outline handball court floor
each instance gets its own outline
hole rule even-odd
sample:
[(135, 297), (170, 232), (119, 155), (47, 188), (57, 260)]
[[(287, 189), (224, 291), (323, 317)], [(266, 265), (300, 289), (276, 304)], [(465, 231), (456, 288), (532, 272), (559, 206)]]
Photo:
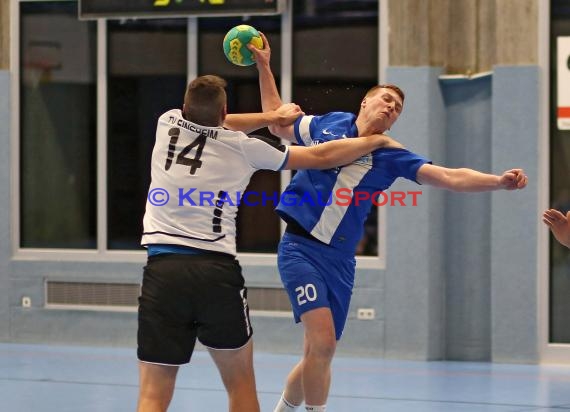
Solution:
[[(570, 410), (570, 365), (518, 365), (464, 362), (425, 362), (339, 357), (333, 361), (333, 379), (327, 410), (333, 412), (372, 411), (436, 411), (440, 412), (455, 411), (555, 411)], [(134, 348), (113, 348), (16, 344), (0, 344), (0, 412), (122, 412), (135, 410), (137, 397), (137, 364)], [(169, 412), (186, 411), (197, 412), (226, 411), (226, 395), (216, 369), (207, 352), (197, 350), (190, 365), (180, 369), (175, 393)], [(271, 412), (282, 390), (282, 383), (288, 371), (297, 362), (298, 356), (258, 352), (254, 354), (257, 383), (262, 412)]]

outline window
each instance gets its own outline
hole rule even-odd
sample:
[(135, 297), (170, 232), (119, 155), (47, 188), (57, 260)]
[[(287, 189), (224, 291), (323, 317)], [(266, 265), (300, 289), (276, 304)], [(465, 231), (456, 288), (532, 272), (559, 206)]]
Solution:
[[(230, 19), (226, 18), (204, 19), (199, 19), (199, 75), (212, 74), (220, 75), (227, 81), (228, 107), (228, 113), (253, 112), (260, 112), (261, 108), (257, 70), (254, 66), (246, 67), (232, 65), (226, 59), (222, 50), (223, 39), (228, 30), (239, 24), (248, 24), (263, 32), (267, 36), (271, 46), (273, 71), (277, 80), (280, 73), (280, 39), (281, 25), (279, 16), (271, 17), (254, 17), (245, 21), (238, 18)], [(280, 221), (273, 208), (278, 205), (268, 201), (261, 201), (261, 196), (256, 196), (252, 193), (251, 200), (248, 205), (241, 203), (237, 220), (237, 252), (275, 253), (280, 237)], [(251, 192), (273, 194), (280, 195), (280, 173), (269, 171), (257, 171), (253, 176), (247, 190)], [(255, 133), (267, 136), (271, 136), (266, 128)]]
[(107, 152), (107, 191), (108, 195), (107, 214), (108, 249), (142, 249), (140, 242), (146, 198), (150, 181), (150, 161), (155, 138), (157, 119), (166, 111), (175, 108), (182, 108), (186, 84), (187, 62), (187, 19), (169, 19), (165, 20), (142, 20), (108, 21), (108, 76), (107, 99), (108, 103)]
[[(363, 0), (359, 1), (323, 0), (315, 2), (296, 0), (294, 4), (293, 67), (293, 101), (299, 104), (307, 114), (321, 115), (333, 111), (343, 111), (357, 113), (362, 99), (369, 88), (378, 84), (378, 2)], [(358, 255), (378, 256), (377, 208), (373, 207), (365, 224), (365, 231), (357, 250)]]
[[(78, 20), (78, 6), (76, 1), (20, 1), (20, 73), (19, 246), (24, 249), (85, 249), (90, 257), (92, 252), (143, 250), (139, 244), (150, 174), (150, 161), (157, 119), (166, 110), (182, 106), (188, 75), (217, 74), (228, 80), (228, 112), (255, 112), (261, 109), (256, 67), (239, 67), (228, 63), (222, 51), (222, 39), (230, 28), (239, 24), (249, 24), (264, 32), (271, 42), (273, 71), (279, 86), (284, 69), (293, 81), (293, 90), (282, 91), (282, 95), (291, 96), (307, 113), (318, 114), (333, 110), (356, 111), (364, 92), (378, 81), (378, 5), (377, 0), (294, 2), (293, 33), (282, 27), (283, 16), (198, 18), (132, 19), (88, 21)], [(237, 245), (239, 253), (275, 253), (283, 225), (274, 210), (279, 194), (289, 179), (289, 172), (257, 171), (247, 190), (268, 196), (262, 202), (241, 205), (237, 221)], [(374, 208), (368, 221), (359, 255), (377, 256), (377, 212)], [(284, 40), (293, 44), (293, 74), (281, 62), (282, 33), (292, 37)], [(255, 133), (271, 136), (266, 128)]]
[(31, 3), (20, 3), (21, 18), (20, 25), (20, 171), (20, 246), (31, 248), (96, 248), (96, 30), (96, 23), (77, 20), (77, 4), (66, 2), (35, 2)]
[[(570, 210), (570, 187), (568, 183), (568, 177), (570, 173), (570, 130), (559, 130), (557, 122), (558, 94), (557, 89), (557, 38), (561, 36), (570, 37), (570, 6), (567, 0), (552, 0), (551, 7), (551, 67), (550, 136), (550, 163), (551, 167), (550, 186), (550, 206), (559, 209), (565, 214)], [(570, 343), (570, 302), (567, 298), (570, 294), (570, 251), (554, 240), (550, 248), (550, 318), (549, 339), (551, 343)]]

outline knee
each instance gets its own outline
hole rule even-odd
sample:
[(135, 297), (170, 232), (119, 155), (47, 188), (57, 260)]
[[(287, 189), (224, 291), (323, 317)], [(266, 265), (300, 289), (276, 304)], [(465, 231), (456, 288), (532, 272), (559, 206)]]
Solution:
[(233, 380), (226, 381), (226, 388), (229, 394), (233, 394), (250, 393), (248, 394), (256, 393), (256, 389), (255, 378), (248, 374), (244, 374), (240, 376), (236, 376)]
[(336, 348), (336, 340), (334, 335), (329, 336), (321, 336), (308, 343), (307, 357), (315, 359), (324, 360), (329, 360), (329, 361), (333, 358)]
[(138, 405), (137, 412), (166, 412), (170, 402), (170, 398), (164, 396), (164, 394), (159, 394), (148, 391), (140, 394), (139, 399)]

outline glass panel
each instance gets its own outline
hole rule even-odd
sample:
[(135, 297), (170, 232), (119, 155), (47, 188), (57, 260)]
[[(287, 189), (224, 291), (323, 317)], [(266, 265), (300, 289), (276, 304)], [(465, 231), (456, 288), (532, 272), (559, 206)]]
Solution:
[[(255, 112), (261, 111), (261, 105), (258, 82), (257, 70), (254, 65), (246, 67), (233, 65), (227, 61), (222, 48), (223, 39), (228, 30), (239, 24), (248, 24), (263, 32), (269, 39), (271, 46), (273, 71), (279, 84), (281, 50), (280, 45), (280, 17), (270, 16), (250, 18), (246, 20), (234, 18), (199, 18), (199, 75), (216, 74), (223, 77), (227, 81), (228, 107), (228, 113)], [(237, 246), (238, 252), (259, 252), (276, 253), (280, 235), (280, 226), (279, 219), (273, 209), (277, 205), (270, 201), (261, 202), (261, 196), (252, 194), (249, 204), (242, 203), (239, 210), (237, 221)], [(280, 173), (269, 171), (258, 171), (254, 175), (247, 190), (252, 192), (278, 195), (280, 191)], [(266, 136), (272, 136), (266, 128), (254, 133)]]
[(20, 121), (20, 151), (21, 247), (50, 248), (96, 248), (96, 23), (77, 20), (77, 4), (68, 2), (20, 3), (21, 16)]
[[(378, 83), (378, 2), (374, 0), (314, 0), (310, 1), (294, 0), (293, 87), (293, 101), (299, 104), (307, 114), (321, 115), (333, 111), (344, 111), (356, 113), (367, 90)], [(377, 208), (373, 208), (365, 225), (365, 233), (357, 249), (357, 254), (378, 256)]]
[(150, 180), (150, 161), (158, 117), (169, 109), (182, 107), (186, 84), (187, 62), (187, 19), (170, 19), (166, 20), (133, 20), (108, 22), (108, 158), (108, 249), (141, 249), (140, 241), (146, 197)]
[[(557, 87), (557, 36), (570, 36), (570, 3), (566, 0), (553, 0), (551, 8), (552, 17), (551, 22), (551, 56), (550, 143), (550, 162), (551, 168), (550, 205), (566, 214), (570, 209), (570, 187), (568, 177), (570, 173), (570, 130), (559, 130), (557, 123), (557, 108), (558, 104)], [(570, 250), (560, 244), (552, 238), (550, 250), (550, 323), (549, 340), (553, 343), (570, 343), (570, 294)]]

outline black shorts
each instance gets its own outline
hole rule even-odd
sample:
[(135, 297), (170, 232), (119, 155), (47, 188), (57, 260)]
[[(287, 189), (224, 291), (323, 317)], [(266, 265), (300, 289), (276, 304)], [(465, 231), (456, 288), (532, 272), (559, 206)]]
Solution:
[(208, 253), (197, 255), (169, 254), (150, 256), (144, 269), (141, 295), (139, 299), (138, 322), (138, 357), (140, 361), (171, 365), (180, 365), (189, 362), (194, 348), (196, 338), (207, 347), (215, 349), (237, 349), (245, 345), (252, 335), (247, 298), (247, 292), (239, 263), (233, 256), (219, 253)]

